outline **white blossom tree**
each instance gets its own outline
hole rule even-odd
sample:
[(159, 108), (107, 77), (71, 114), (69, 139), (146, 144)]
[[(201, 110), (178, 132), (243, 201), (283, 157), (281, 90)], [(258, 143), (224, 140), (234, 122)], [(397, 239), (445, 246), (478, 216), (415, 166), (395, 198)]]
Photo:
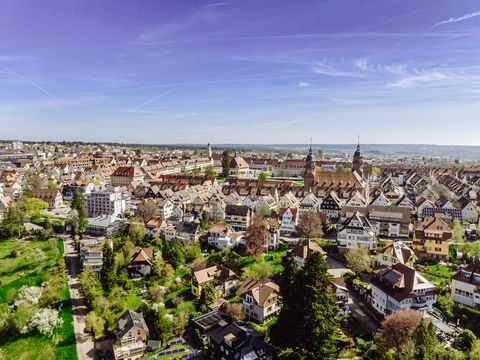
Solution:
[(43, 293), (43, 289), (39, 287), (23, 285), (20, 289), (16, 299), (13, 306), (18, 307), (20, 304), (25, 303), (33, 305), (34, 305), (38, 304), (41, 297)]
[(51, 336), (54, 330), (59, 327), (63, 325), (63, 320), (59, 316), (58, 310), (47, 308), (42, 308), (33, 316), (32, 320), (29, 325), (29, 329), (37, 329), (42, 335), (46, 335)]

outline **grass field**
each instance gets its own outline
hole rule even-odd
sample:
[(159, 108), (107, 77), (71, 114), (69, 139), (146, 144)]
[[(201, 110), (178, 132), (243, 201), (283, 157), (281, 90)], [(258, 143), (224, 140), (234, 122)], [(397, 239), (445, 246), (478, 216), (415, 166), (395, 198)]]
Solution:
[[(58, 261), (63, 255), (63, 241), (58, 241), (57, 245), (52, 247), (52, 242), (41, 240), (24, 241), (10, 240), (8, 241), (0, 241), (0, 302), (6, 302), (6, 293), (13, 288), (18, 289), (24, 285), (39, 286), (44, 281), (50, 270), (58, 266)], [(77, 359), (76, 348), (73, 326), (73, 317), (70, 304), (68, 286), (64, 287), (60, 301), (52, 306), (60, 309), (60, 315), (63, 320), (63, 326), (55, 331), (51, 338), (35, 333), (23, 335), (17, 335), (12, 332), (12, 336), (0, 338), (0, 347), (3, 351), (7, 359), (15, 360), (70, 359)], [(39, 247), (44, 253), (47, 258), (40, 263), (32, 250)], [(13, 249), (20, 250), (20, 255), (15, 258), (9, 257)]]

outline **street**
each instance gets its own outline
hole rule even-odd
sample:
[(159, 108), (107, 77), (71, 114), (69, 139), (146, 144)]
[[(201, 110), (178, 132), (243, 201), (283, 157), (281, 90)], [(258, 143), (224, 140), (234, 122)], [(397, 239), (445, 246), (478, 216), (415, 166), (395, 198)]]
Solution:
[(65, 236), (63, 238), (65, 253), (65, 259), (67, 270), (68, 283), (71, 297), (74, 327), (74, 331), (76, 340), (77, 354), (79, 360), (83, 360), (94, 359), (94, 343), (91, 335), (85, 333), (85, 318), (88, 311), (84, 303), (84, 301), (80, 293), (80, 285), (78, 280), (78, 276), (81, 271), (79, 258), (73, 244), (73, 240)]

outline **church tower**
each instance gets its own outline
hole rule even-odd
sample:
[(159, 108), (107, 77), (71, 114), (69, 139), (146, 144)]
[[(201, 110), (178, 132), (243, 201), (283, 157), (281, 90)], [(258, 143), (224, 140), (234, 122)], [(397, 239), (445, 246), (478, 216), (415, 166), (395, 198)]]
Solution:
[(363, 158), (361, 155), (359, 141), (357, 147), (357, 148), (355, 152), (354, 152), (352, 168), (356, 171), (361, 175), (363, 175)]
[(309, 189), (315, 186), (315, 178), (316, 168), (315, 161), (313, 156), (311, 144), (307, 158), (306, 156), (306, 161), (305, 168), (303, 176), (304, 180), (304, 186)]
[(212, 162), (213, 165), (213, 158), (212, 151), (210, 143), (208, 143), (207, 148), (207, 155), (208, 159)]

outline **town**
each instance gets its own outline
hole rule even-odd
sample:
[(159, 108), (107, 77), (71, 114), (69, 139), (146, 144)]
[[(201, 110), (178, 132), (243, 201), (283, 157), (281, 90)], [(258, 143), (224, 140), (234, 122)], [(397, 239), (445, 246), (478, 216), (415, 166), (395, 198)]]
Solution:
[(422, 359), (480, 359), (480, 265), (479, 216), (480, 166), (476, 163), (424, 157), (410, 158), (378, 158), (364, 155), (360, 141), (347, 153), (328, 153), (313, 145), (306, 145), (303, 151), (257, 150), (253, 147), (131, 145), (70, 142), (31, 142), (14, 140), (0, 142), (0, 359)]

